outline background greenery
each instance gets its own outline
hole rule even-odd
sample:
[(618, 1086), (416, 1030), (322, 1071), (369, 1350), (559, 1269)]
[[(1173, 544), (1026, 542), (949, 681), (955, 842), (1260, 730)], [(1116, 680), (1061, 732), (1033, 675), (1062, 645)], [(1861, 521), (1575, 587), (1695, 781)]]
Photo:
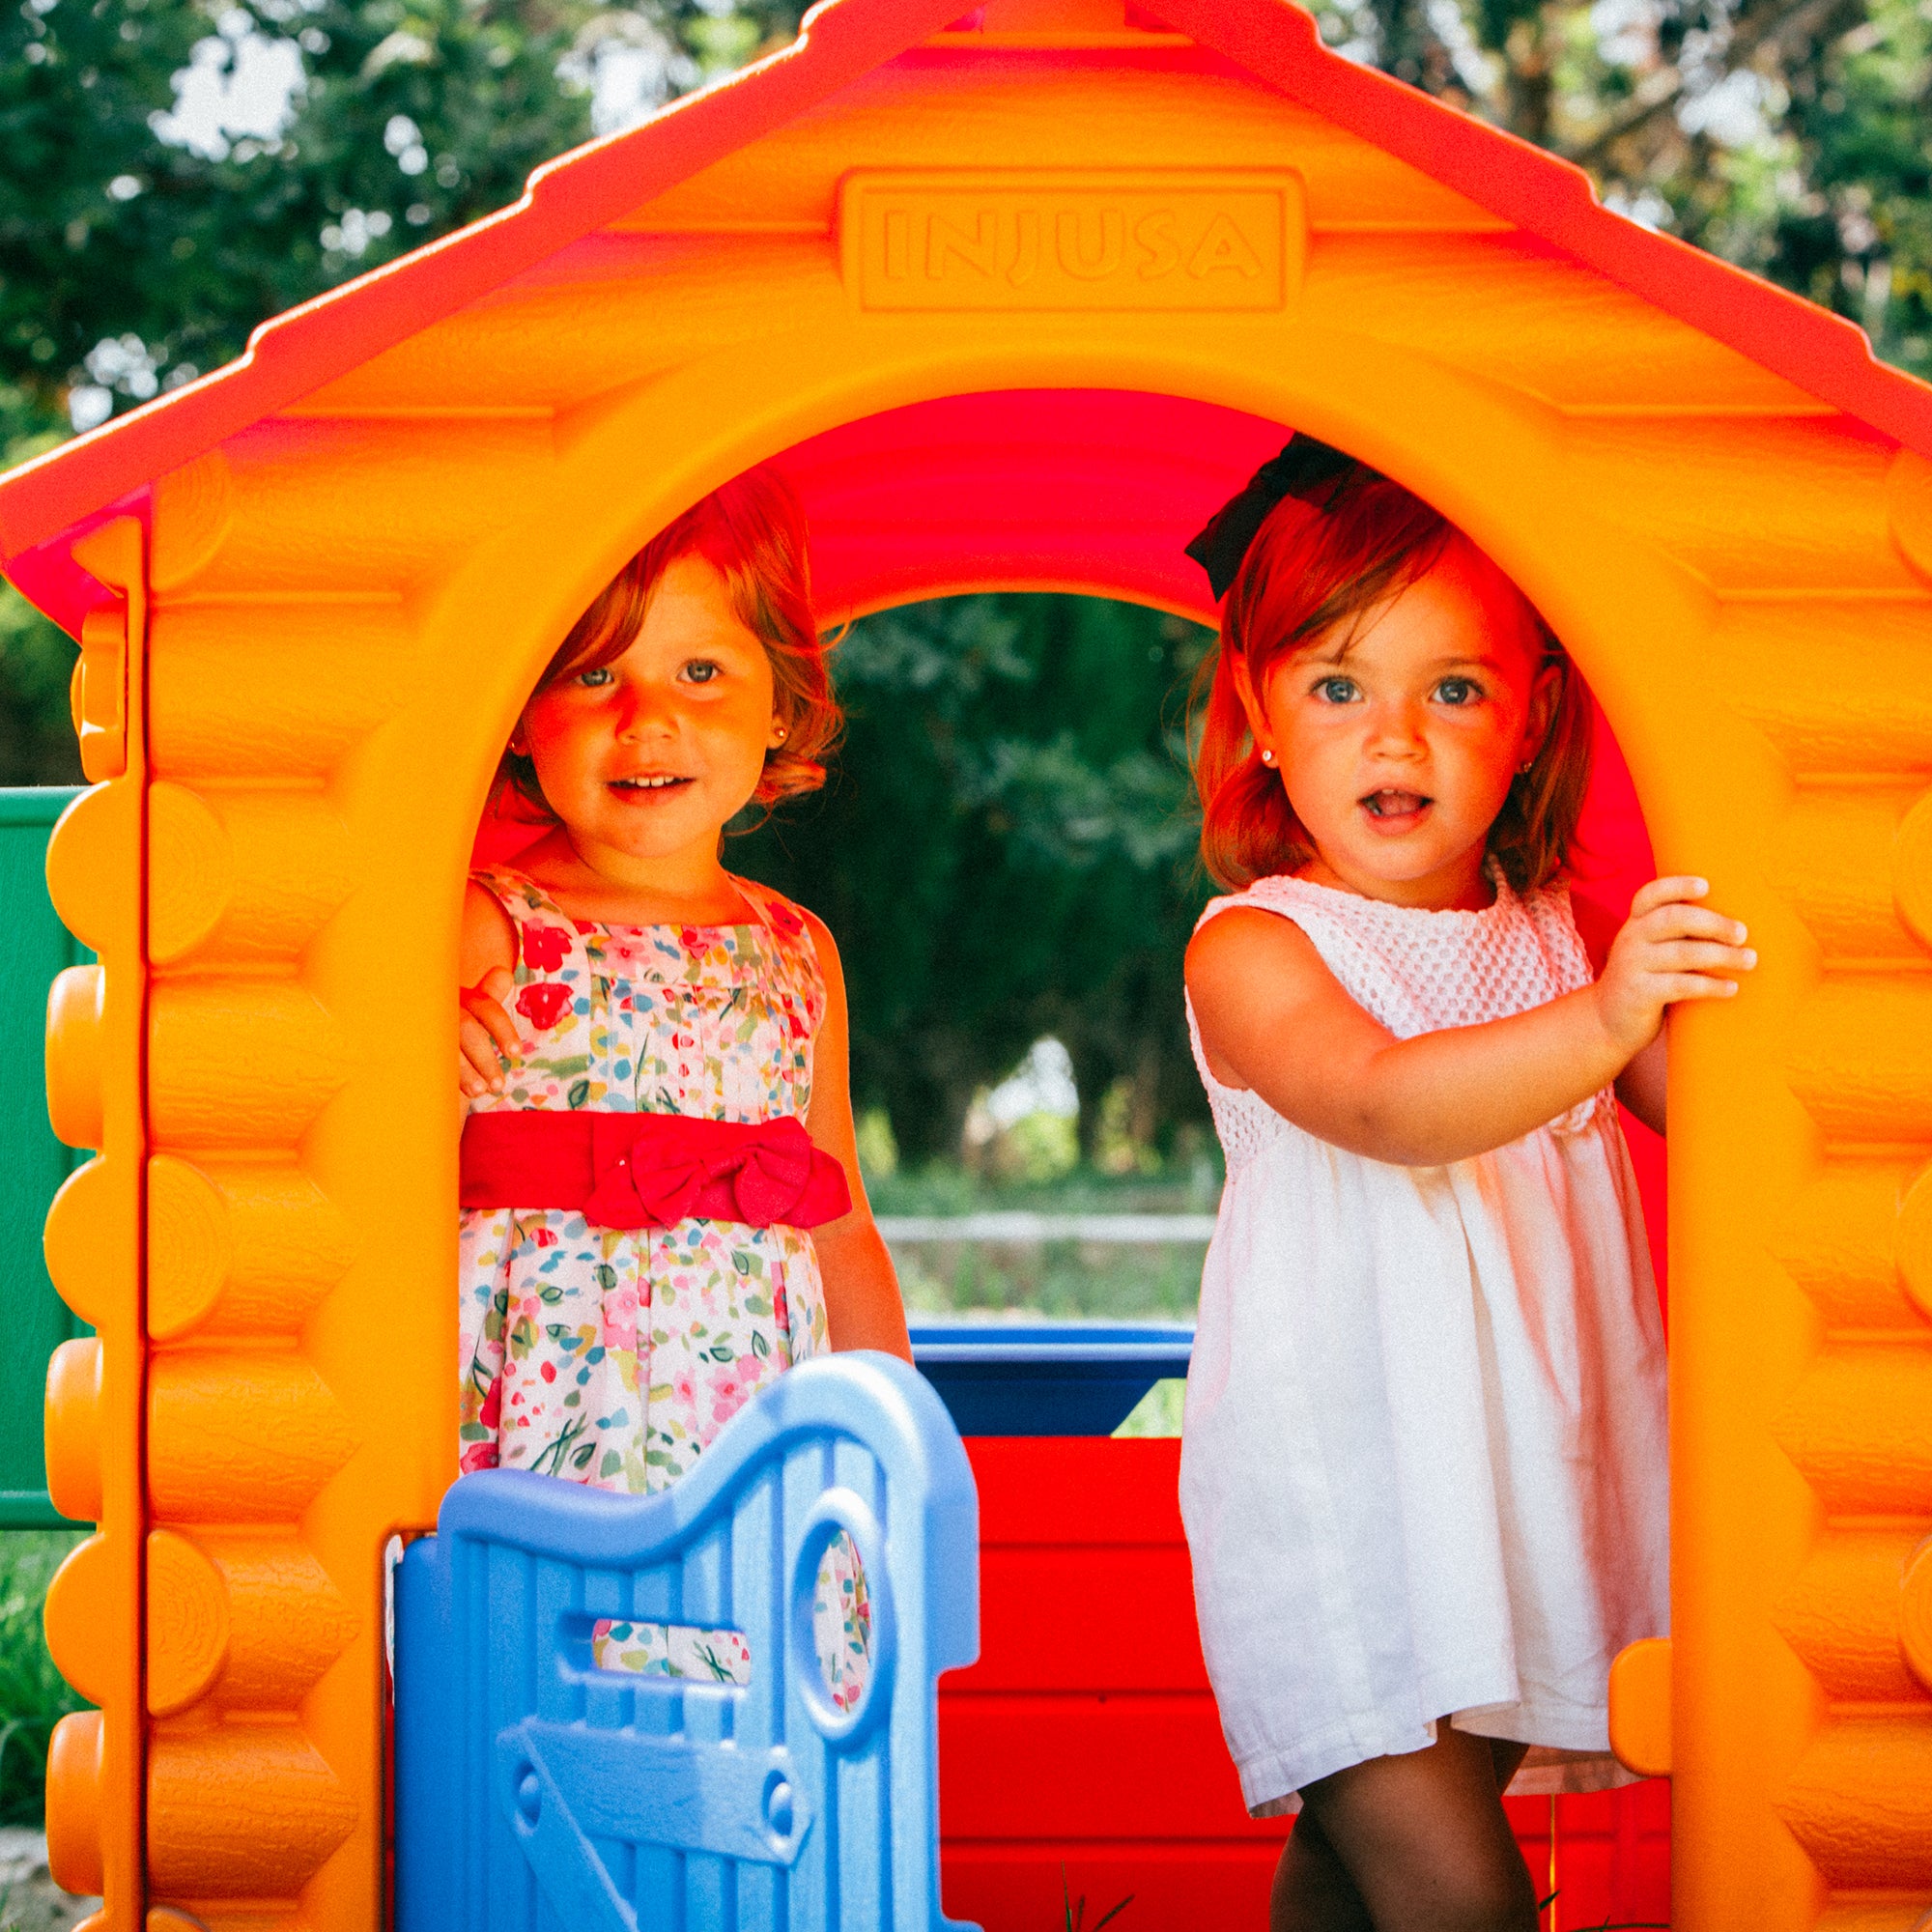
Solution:
[[(0, 1825), (40, 1825), (42, 1818), (43, 1783), (49, 1735), (60, 1715), (81, 1707), (81, 1701), (60, 1678), (45, 1649), (41, 1629), (41, 1609), (47, 1586), (62, 1559), (80, 1539), (75, 1532), (22, 1532), (0, 1536)], [(7, 1901), (0, 1899), (0, 1916), (4, 1916)]]
[(1178, 963), (1201, 898), (1180, 735), (1181, 694), (1210, 634), (1151, 611), (1069, 597), (987, 595), (911, 607), (855, 624), (832, 659), (848, 716), (847, 741), (827, 789), (738, 844), (731, 862), (814, 907), (839, 939), (853, 1015), (853, 1089), (861, 1109), (884, 1110), (899, 1155), (915, 1163), (956, 1152), (973, 1095), (1016, 1064), (1037, 1037), (1056, 1036), (1071, 1053), (1089, 1157), (1110, 1131), (1117, 1148), (1171, 1151), (1176, 1123), (1201, 1115), (1200, 1091), (1179, 1021)]
[[(0, 21), (0, 457), (12, 464), (234, 356), (266, 317), (513, 200), (537, 162), (630, 121), (796, 31), (788, 0), (15, 0)], [(1185, 625), (1119, 607), (1004, 596), (909, 610), (859, 625), (837, 657), (853, 729), (834, 788), (749, 838), (740, 860), (822, 911), (841, 940), (852, 979), (857, 1093), (876, 1118), (870, 1145), (917, 1162), (955, 1151), (972, 1098), (1046, 1032), (1067, 1043), (1082, 1096), (1078, 1143), (1088, 1161), (1191, 1160), (1202, 1109), (1179, 1030), (1178, 954), (1199, 897), (1177, 751), (1177, 695), (1203, 643)], [(1914, 370), (1932, 369), (1932, 205), (1927, 199), (1931, 10), (1914, 0), (1332, 0), (1317, 10), (1329, 42), (1586, 166), (1607, 201), (1860, 320), (1885, 355)], [(10, 590), (0, 591), (0, 783), (77, 778), (63, 698), (71, 646)]]
[[(1177, 740), (1177, 694), (1204, 646), (1199, 632), (1143, 611), (1060, 599), (980, 597), (897, 611), (858, 625), (837, 654), (851, 737), (832, 788), (747, 838), (739, 862), (821, 909), (840, 938), (853, 988), (855, 1075), (878, 1205), (887, 1212), (961, 1212), (987, 1206), (1200, 1209), (1216, 1180), (1179, 1022), (1179, 952), (1199, 897)], [(0, 467), (10, 467), (237, 355), (261, 320), (515, 199), (530, 168), (790, 37), (797, 10), (781, 0), (8, 0), (0, 28)], [(1862, 323), (1883, 356), (1932, 375), (1932, 204), (1927, 194), (1932, 0), (1338, 0), (1316, 8), (1329, 43), (1585, 166), (1610, 203)], [(1010, 1250), (933, 1242), (906, 1258), (915, 1305), (1126, 1315), (1185, 1313), (1197, 1262), (1190, 1248), (1092, 1254), (1072, 1242)], [(47, 1730), (72, 1702), (40, 1642), (39, 1604), (69, 1537), (0, 1538), (0, 1822), (37, 1823)], [(64, 702), (72, 646), (9, 589), (0, 586), (0, 785), (78, 780)], [(1083, 1101), (1077, 1124), (1044, 1116), (958, 1154), (976, 1098), (1045, 1033), (1066, 1043)], [(1135, 1426), (1171, 1431), (1176, 1390), (1163, 1384)]]

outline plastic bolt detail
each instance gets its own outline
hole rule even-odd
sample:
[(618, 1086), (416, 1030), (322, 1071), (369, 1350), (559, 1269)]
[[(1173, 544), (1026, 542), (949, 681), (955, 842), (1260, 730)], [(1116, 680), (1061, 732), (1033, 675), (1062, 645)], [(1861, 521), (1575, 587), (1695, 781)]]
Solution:
[(49, 1120), (55, 1135), (71, 1148), (99, 1149), (103, 1136), (105, 970), (99, 964), (70, 966), (56, 976), (49, 990), (46, 1032), (46, 1086)]
[(791, 1838), (794, 1819), (793, 1790), (789, 1781), (775, 1772), (768, 1783), (764, 1799), (764, 1813), (767, 1826), (775, 1837), (781, 1841)]
[(44, 1413), (44, 1441), (49, 1492), (57, 1510), (73, 1520), (93, 1522), (101, 1520), (102, 1475), (100, 1459), (101, 1345), (97, 1337), (68, 1340), (55, 1350), (48, 1366)]
[(1670, 1776), (1672, 1759), (1671, 1690), (1672, 1647), (1670, 1638), (1649, 1638), (1626, 1647), (1613, 1662), (1609, 1682), (1609, 1726), (1611, 1746), (1616, 1756), (1629, 1770), (1645, 1776)]
[(98, 1534), (87, 1538), (67, 1555), (49, 1586), (43, 1612), (43, 1625), (49, 1653), (64, 1677), (88, 1702), (104, 1703), (118, 1664), (110, 1628), (101, 1613), (101, 1605), (113, 1600), (115, 1568), (107, 1539)]
[(63, 814), (48, 842), (45, 865), (49, 893), (60, 920), (85, 945), (99, 952), (124, 936), (128, 921), (119, 887), (130, 871), (141, 817), (118, 792), (99, 786), (78, 796)]
[(46, 1829), (49, 1867), (56, 1884), (73, 1894), (98, 1895), (103, 1890), (100, 1822), (103, 1731), (102, 1713), (92, 1710), (69, 1714), (55, 1727), (49, 1743), (46, 1778)]
[(71, 679), (70, 697), (84, 775), (97, 783), (123, 776), (127, 768), (128, 612), (124, 603), (90, 611), (82, 625), (82, 647)]

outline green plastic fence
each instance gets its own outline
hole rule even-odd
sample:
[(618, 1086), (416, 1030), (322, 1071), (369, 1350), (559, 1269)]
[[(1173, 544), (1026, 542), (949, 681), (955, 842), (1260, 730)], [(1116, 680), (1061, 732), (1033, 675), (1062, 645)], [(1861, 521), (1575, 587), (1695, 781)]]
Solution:
[(47, 1360), (60, 1342), (90, 1331), (60, 1302), (43, 1260), (42, 1229), (51, 1198), (70, 1172), (86, 1158), (58, 1143), (47, 1124), (43, 1071), (44, 1014), (48, 985), (58, 971), (92, 957), (67, 931), (53, 911), (44, 879), (44, 850), (54, 823), (75, 794), (73, 787), (0, 789), (0, 1310), (6, 1326), (0, 1348), (0, 1530), (52, 1527), (65, 1523), (47, 1495), (43, 1442), (43, 1405)]

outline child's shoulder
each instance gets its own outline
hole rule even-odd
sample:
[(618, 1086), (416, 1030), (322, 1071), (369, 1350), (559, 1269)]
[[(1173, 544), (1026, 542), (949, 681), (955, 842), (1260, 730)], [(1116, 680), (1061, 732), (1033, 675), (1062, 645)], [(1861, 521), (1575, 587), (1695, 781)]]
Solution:
[(1232, 910), (1254, 907), (1271, 909), (1270, 900), (1295, 897), (1294, 889), (1307, 883), (1286, 873), (1256, 878), (1245, 886), (1210, 898), (1204, 908), (1196, 924)]
[(731, 879), (741, 894), (769, 927), (782, 938), (797, 939), (809, 934), (815, 939), (824, 929), (822, 923), (807, 909), (773, 888), (735, 873)]
[(1348, 926), (1351, 905), (1372, 906), (1375, 902), (1290, 874), (1272, 874), (1254, 880), (1244, 888), (1210, 899), (1200, 914), (1195, 929), (1198, 934), (1209, 922), (1232, 912), (1262, 912), (1302, 926)]
[(843, 980), (838, 947), (830, 930), (818, 916), (775, 889), (734, 873), (732, 880), (782, 952), (799, 959), (808, 975), (822, 985)]
[(556, 912), (550, 898), (529, 875), (507, 864), (497, 864), (472, 870), (468, 878), (471, 896), (481, 894), (500, 906), (516, 921), (531, 915)]
[(1237, 983), (1255, 979), (1274, 984), (1320, 962), (1333, 969), (1335, 952), (1346, 949), (1349, 933), (1345, 923), (1329, 917), (1324, 901), (1346, 896), (1290, 875), (1272, 875), (1212, 899), (1201, 911), (1186, 952), (1186, 979), (1190, 989), (1204, 974), (1217, 980), (1232, 972)]

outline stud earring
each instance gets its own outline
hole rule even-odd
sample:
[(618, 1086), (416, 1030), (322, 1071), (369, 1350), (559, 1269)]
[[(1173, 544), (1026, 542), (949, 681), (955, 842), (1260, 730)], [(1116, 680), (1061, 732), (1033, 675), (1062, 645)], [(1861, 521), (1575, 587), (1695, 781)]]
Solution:
[(1274, 753), (1271, 749), (1264, 748), (1261, 753), (1262, 762), (1265, 765), (1272, 766), (1274, 762)]
[(781, 743), (787, 734), (787, 727), (781, 724), (775, 726), (775, 738)]

